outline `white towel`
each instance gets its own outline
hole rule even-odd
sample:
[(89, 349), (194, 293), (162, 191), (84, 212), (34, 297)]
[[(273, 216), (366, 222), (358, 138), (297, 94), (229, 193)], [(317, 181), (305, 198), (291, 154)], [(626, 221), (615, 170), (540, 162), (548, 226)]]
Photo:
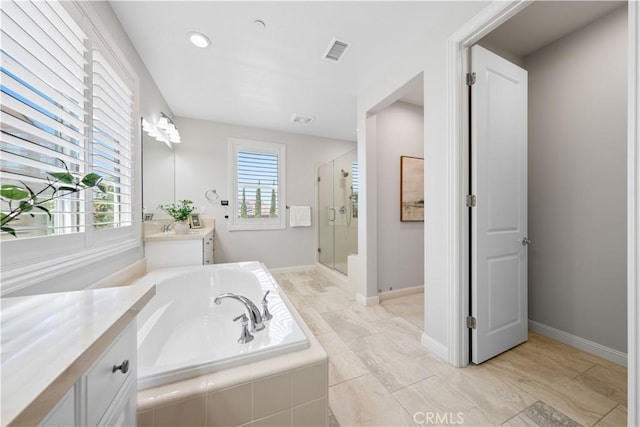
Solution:
[(311, 210), (310, 206), (290, 206), (289, 213), (290, 227), (311, 227)]

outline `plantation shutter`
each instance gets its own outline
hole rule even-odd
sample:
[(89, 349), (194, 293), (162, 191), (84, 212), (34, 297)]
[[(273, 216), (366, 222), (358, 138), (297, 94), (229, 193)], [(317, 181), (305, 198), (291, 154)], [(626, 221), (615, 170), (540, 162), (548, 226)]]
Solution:
[(278, 206), (278, 153), (246, 151), (239, 150), (237, 154), (237, 193), (238, 200), (236, 213), (238, 218), (277, 218), (280, 214)]
[(93, 223), (96, 228), (114, 228), (132, 225), (132, 219), (133, 155), (132, 140), (134, 91), (119, 76), (103, 55), (94, 48), (93, 55), (93, 128), (92, 161), (93, 171), (103, 177), (107, 192), (103, 194), (95, 194), (93, 206)]
[[(85, 96), (87, 89), (87, 37), (58, 3), (3, 0), (1, 10), (0, 70), (1, 110), (0, 121), (1, 139), (0, 178), (3, 184), (18, 184), (21, 180), (36, 193), (46, 187), (49, 172), (65, 172), (65, 164), (72, 173), (85, 174), (87, 170), (87, 128), (85, 124), (87, 113), (87, 100)], [(46, 213), (36, 211), (33, 218), (25, 214), (11, 225), (19, 235), (23, 237), (84, 232), (85, 218), (84, 191), (51, 202), (52, 221), (48, 220)], [(9, 206), (3, 206), (1, 211), (6, 212)]]

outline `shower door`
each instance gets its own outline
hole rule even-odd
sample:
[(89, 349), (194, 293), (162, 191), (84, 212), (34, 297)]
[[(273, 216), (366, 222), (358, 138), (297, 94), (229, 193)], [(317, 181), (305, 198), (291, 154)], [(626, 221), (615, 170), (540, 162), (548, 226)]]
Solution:
[(333, 206), (333, 168), (332, 162), (319, 167), (318, 172), (318, 192), (319, 202), (318, 206), (319, 218), (319, 262), (334, 269), (334, 229), (333, 225), (335, 221), (335, 209)]
[(319, 186), (319, 261), (323, 264), (346, 275), (348, 255), (357, 253), (357, 155), (355, 149), (318, 168)]

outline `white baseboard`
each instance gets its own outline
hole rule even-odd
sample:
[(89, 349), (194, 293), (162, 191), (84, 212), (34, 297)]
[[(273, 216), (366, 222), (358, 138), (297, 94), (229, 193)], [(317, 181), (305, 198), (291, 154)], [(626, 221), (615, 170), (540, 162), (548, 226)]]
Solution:
[(315, 265), (302, 265), (298, 266), (286, 267), (274, 268), (270, 268), (269, 271), (273, 273), (291, 273), (312, 270), (316, 269)]
[(379, 293), (379, 297), (380, 301), (383, 301), (395, 298), (412, 294), (420, 293), (424, 292), (424, 285), (416, 285), (418, 286), (413, 286)]
[(528, 320), (529, 330), (553, 339), (615, 363), (625, 367), (627, 366), (627, 354), (586, 339), (540, 323), (532, 320)]
[(449, 363), (449, 355), (448, 348), (424, 333), (423, 332), (421, 339), (422, 346), (446, 363)]
[(366, 297), (358, 293), (356, 295), (356, 300), (357, 304), (364, 306), (368, 306), (375, 305), (379, 304), (380, 300), (378, 296)]

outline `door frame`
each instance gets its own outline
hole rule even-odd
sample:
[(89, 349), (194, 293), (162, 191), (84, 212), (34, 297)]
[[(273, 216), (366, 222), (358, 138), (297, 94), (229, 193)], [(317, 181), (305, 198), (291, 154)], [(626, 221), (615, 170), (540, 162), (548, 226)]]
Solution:
[[(447, 91), (448, 209), (451, 214), (447, 229), (449, 243), (447, 284), (448, 306), (447, 330), (449, 363), (457, 367), (467, 366), (469, 362), (469, 334), (464, 321), (469, 311), (469, 231), (469, 210), (465, 205), (465, 197), (469, 191), (469, 155), (468, 90), (464, 79), (469, 65), (468, 49), (483, 37), (529, 5), (529, 0), (511, 0), (506, 2), (493, 2), (471, 20), (456, 31), (447, 41)], [(640, 164), (640, 30), (640, 4), (630, 0), (628, 7), (628, 130), (627, 157), (628, 161), (627, 180), (627, 250), (628, 352), (628, 407), (627, 421), (629, 425), (640, 425), (640, 363), (640, 280)]]

